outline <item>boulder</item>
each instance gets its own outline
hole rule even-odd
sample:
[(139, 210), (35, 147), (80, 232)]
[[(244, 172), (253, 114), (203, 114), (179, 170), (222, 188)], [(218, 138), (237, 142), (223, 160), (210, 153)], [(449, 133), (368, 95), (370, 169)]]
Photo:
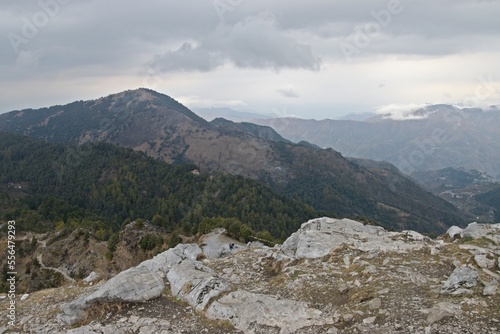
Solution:
[(464, 238), (468, 238), (477, 239), (485, 236), (488, 234), (488, 230), (484, 227), (484, 225), (474, 222), (470, 224), (461, 232), (461, 237)]
[(476, 255), (475, 254), (474, 259), (477, 265), (481, 268), (483, 268), (490, 269), (495, 267), (495, 259), (491, 259), (486, 256), (487, 255), (482, 254), (480, 255)]
[(89, 274), (89, 275), (82, 280), (83, 282), (87, 284), (93, 282), (94, 282), (99, 279), (99, 274), (93, 271)]
[(333, 319), (329, 319), (322, 317), (322, 312), (316, 309), (310, 308), (304, 303), (288, 299), (278, 299), (273, 296), (253, 293), (241, 290), (232, 292), (216, 301), (207, 309), (206, 314), (210, 319), (226, 320), (230, 321), (232, 325), (246, 333), (253, 333), (253, 327), (258, 326), (261, 328), (278, 328), (280, 334), (284, 334), (295, 333), (298, 329), (309, 326), (321, 326), (333, 323)]
[(284, 243), (281, 247), (281, 251), (287, 256), (295, 258), (318, 258), (326, 255), (334, 248), (344, 244), (348, 245), (352, 248), (367, 252), (390, 251), (403, 252), (420, 249), (431, 240), (416, 232), (410, 231), (405, 231), (400, 233), (387, 231), (382, 227), (366, 225), (356, 221), (348, 219), (336, 219), (324, 217), (311, 220), (303, 224), (299, 230), (291, 235)]
[(108, 281), (95, 292), (86, 298), (86, 303), (91, 303), (96, 301), (117, 302), (144, 302), (159, 297), (163, 291), (165, 287), (162, 277), (157, 272), (148, 270), (141, 267), (134, 267), (120, 273)]
[(431, 325), (444, 319), (456, 316), (461, 310), (461, 306), (447, 302), (441, 302), (436, 304), (433, 308), (426, 311), (427, 315), (427, 322)]
[(198, 311), (204, 310), (210, 299), (219, 295), (224, 292), (229, 290), (229, 285), (223, 280), (217, 277), (213, 271), (199, 262), (189, 260), (185, 260), (180, 263), (173, 266), (167, 275), (171, 288), (172, 295), (179, 297), (188, 303)]
[(494, 280), (490, 282), (483, 282), (484, 286), (485, 284), (483, 291), (483, 296), (493, 296), (496, 294), (498, 287), (498, 281), (496, 280)]
[(144, 268), (134, 267), (120, 273), (108, 281), (96, 291), (90, 295), (81, 297), (71, 302), (61, 306), (62, 313), (57, 317), (67, 324), (72, 325), (85, 319), (86, 313), (86, 309), (92, 304), (96, 302), (144, 302), (159, 297), (162, 293), (165, 287), (162, 277), (156, 272), (152, 272)]
[(446, 282), (442, 285), (441, 293), (454, 295), (469, 294), (473, 292), (469, 289), (476, 286), (479, 278), (479, 274), (477, 270), (473, 267), (464, 265), (455, 269), (451, 275)]
[(463, 229), (457, 226), (451, 226), (446, 232), (446, 233), (451, 239), (455, 239), (457, 236), (461, 236)]
[(475, 222), (468, 225), (461, 233), (461, 237), (464, 238), (481, 239), (479, 238), (487, 237), (498, 244), (500, 241), (500, 224), (479, 224)]
[(83, 296), (71, 302), (62, 304), (60, 307), (62, 313), (58, 314), (57, 318), (64, 323), (71, 326), (79, 322), (83, 321), (86, 317), (86, 310), (88, 306), (85, 301), (86, 297), (87, 296)]
[(202, 249), (198, 245), (194, 244), (179, 244), (174, 248), (166, 251), (157, 255), (151, 259), (145, 261), (138, 265), (138, 267), (147, 269), (150, 271), (156, 271), (165, 278), (172, 266), (181, 262), (186, 259), (196, 261), (199, 255), (203, 253)]

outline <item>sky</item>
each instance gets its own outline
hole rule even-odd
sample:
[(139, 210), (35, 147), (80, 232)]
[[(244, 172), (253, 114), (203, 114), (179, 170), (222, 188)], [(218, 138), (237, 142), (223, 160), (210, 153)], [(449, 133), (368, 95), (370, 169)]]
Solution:
[(34, 1), (1, 0), (0, 8), (0, 113), (26, 108), (36, 108), (97, 98), (129, 89), (147, 87), (170, 96), (191, 108), (227, 108), (277, 117), (334, 118), (351, 113), (378, 112), (402, 112), (428, 104), (444, 103), (462, 106), (479, 106), (500, 105), (500, 0), (215, 0), (147, 0), (143, 1), (93, 0), (44, 0)]

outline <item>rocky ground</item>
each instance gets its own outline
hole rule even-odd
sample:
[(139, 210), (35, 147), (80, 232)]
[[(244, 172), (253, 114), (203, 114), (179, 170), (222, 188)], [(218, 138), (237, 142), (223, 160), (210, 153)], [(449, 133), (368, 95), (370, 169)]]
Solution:
[[(39, 291), (24, 297), (17, 296), (17, 327), (0, 327), (0, 332), (23, 333), (234, 333), (268, 334), (307, 333), (437, 333), (500, 333), (500, 298), (497, 290), (500, 277), (500, 225), (471, 224), (464, 230), (452, 228), (440, 240), (433, 240), (411, 231), (397, 233), (345, 219), (320, 218), (307, 222), (282, 245), (271, 248), (257, 244), (239, 245), (235, 252), (224, 252), (220, 258), (207, 257), (202, 249), (220, 249), (228, 239), (214, 237), (204, 238), (202, 247), (182, 244), (112, 278), (89, 287), (80, 281), (58, 288)], [(7, 298), (0, 299), (0, 318), (6, 319)], [(224, 240), (210, 248), (210, 240)]]

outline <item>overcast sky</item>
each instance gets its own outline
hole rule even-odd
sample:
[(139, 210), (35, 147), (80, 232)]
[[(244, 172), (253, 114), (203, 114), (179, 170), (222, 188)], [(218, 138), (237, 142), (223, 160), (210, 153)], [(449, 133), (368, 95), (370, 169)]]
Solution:
[(143, 1), (93, 0), (1, 0), (0, 8), (0, 113), (23, 108), (34, 108), (96, 98), (129, 89), (147, 87), (169, 95), (191, 108), (210, 107), (225, 107), (277, 116), (296, 116), (306, 118), (333, 118), (347, 113), (405, 109), (429, 103), (440, 103), (488, 105), (500, 104), (500, 1), (494, 0), (230, 0), (150, 0)]

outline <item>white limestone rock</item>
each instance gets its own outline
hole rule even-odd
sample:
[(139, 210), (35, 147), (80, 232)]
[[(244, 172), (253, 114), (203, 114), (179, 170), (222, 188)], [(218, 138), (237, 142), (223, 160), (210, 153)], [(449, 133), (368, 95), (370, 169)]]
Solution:
[(157, 271), (165, 278), (172, 266), (181, 262), (185, 259), (195, 261), (199, 255), (203, 253), (202, 249), (198, 245), (194, 244), (180, 244), (172, 249), (166, 251), (157, 255), (151, 259), (145, 261), (138, 265), (138, 267), (147, 269), (151, 271)]
[(156, 272), (152, 272), (138, 266), (131, 268), (120, 273), (108, 281), (100, 288), (95, 292), (86, 298), (86, 303), (90, 303), (97, 301), (105, 300), (107, 302), (144, 302), (159, 297), (163, 291), (165, 287), (162, 277)]
[(89, 275), (82, 280), (84, 283), (88, 284), (92, 282), (94, 282), (99, 279), (99, 274), (93, 271), (89, 274)]
[(96, 291), (90, 295), (81, 297), (71, 302), (61, 306), (62, 313), (57, 317), (67, 325), (72, 325), (84, 319), (86, 315), (86, 309), (92, 304), (96, 302), (144, 302), (159, 297), (165, 288), (164, 279), (172, 267), (186, 259), (191, 260), (195, 260), (202, 251), (197, 245), (191, 244), (181, 244), (176, 247), (168, 250), (160, 254), (149, 260), (143, 262), (137, 266), (124, 271), (109, 280)]
[(198, 311), (203, 311), (211, 298), (218, 296), (222, 293), (229, 290), (229, 285), (223, 280), (215, 275), (213, 271), (199, 262), (189, 260), (185, 260), (178, 264), (174, 265), (168, 273), (167, 277), (171, 287), (172, 296), (177, 296), (186, 301)]
[(455, 239), (458, 236), (460, 236), (463, 230), (463, 229), (457, 226), (451, 226), (446, 232), (446, 233), (451, 239)]
[(461, 238), (468, 238), (477, 239), (487, 237), (498, 244), (500, 241), (500, 224), (479, 224), (475, 222), (468, 225), (461, 233)]
[(473, 292), (469, 289), (476, 286), (479, 278), (479, 274), (477, 270), (473, 267), (464, 265), (458, 268), (456, 268), (446, 282), (442, 285), (441, 293), (446, 294), (457, 295), (466, 294), (470, 294)]
[(95, 331), (89, 326), (85, 326), (74, 329), (69, 330), (68, 329), (67, 334), (99, 334), (99, 333)]
[(495, 264), (495, 259), (491, 259), (487, 257), (487, 255), (482, 254), (480, 255), (476, 255), (475, 254), (474, 259), (476, 263), (480, 268), (484, 268), (489, 269), (494, 268)]
[(240, 290), (231, 293), (214, 302), (206, 311), (207, 318), (222, 320), (229, 320), (232, 325), (246, 333), (252, 333), (251, 328), (256, 325), (279, 328), (279, 334), (287, 334), (294, 333), (301, 328), (314, 325), (319, 326), (325, 325), (333, 323), (333, 319), (329, 319), (322, 317), (322, 312), (316, 309), (307, 307), (304, 303), (288, 299), (278, 299), (272, 296), (252, 293), (246, 291)]
[(324, 217), (311, 220), (303, 224), (299, 230), (291, 235), (284, 243), (281, 247), (282, 252), (288, 256), (296, 258), (318, 258), (326, 255), (334, 248), (343, 244), (346, 244), (355, 249), (367, 252), (389, 251), (404, 252), (412, 250), (422, 249), (426, 243), (431, 242), (429, 238), (423, 236), (417, 232), (409, 231), (405, 231), (400, 233), (387, 231), (382, 227), (366, 225), (356, 221), (348, 219), (336, 219)]
[(498, 287), (498, 281), (496, 280), (494, 280), (490, 282), (483, 282), (484, 286), (483, 292), (483, 296), (493, 296), (496, 294)]

